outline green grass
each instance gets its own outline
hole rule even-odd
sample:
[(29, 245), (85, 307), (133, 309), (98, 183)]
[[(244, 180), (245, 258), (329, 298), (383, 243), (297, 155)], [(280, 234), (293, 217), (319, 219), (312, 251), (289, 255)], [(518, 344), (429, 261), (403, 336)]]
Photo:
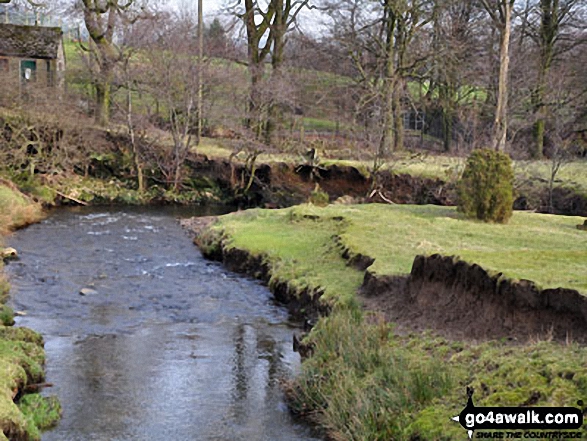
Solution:
[(463, 220), (454, 209), (445, 207), (364, 205), (327, 207), (301, 206), (283, 210), (252, 210), (222, 217), (213, 230), (216, 235), (222, 232), (226, 246), (247, 250), (256, 255), (266, 255), (273, 268), (273, 278), (289, 282), (295, 287), (322, 287), (326, 298), (337, 306), (329, 318), (321, 319), (307, 340), (314, 346), (314, 355), (303, 364), (302, 373), (291, 386), (289, 396), (295, 411), (312, 416), (336, 440), (407, 440), (416, 438), (425, 440), (456, 439), (463, 437), (464, 430), (448, 419), (460, 412), (466, 403), (465, 388), (470, 385), (476, 389), (476, 405), (520, 406), (537, 396), (536, 405), (571, 406), (587, 393), (587, 349), (544, 342), (513, 347), (496, 342), (479, 345), (450, 341), (427, 335), (395, 336), (389, 326), (362, 319), (354, 294), (362, 281), (362, 273), (346, 266), (333, 237), (338, 236), (349, 251), (377, 258), (371, 270), (379, 274), (408, 274), (415, 254), (457, 253), (467, 260), (501, 270), (510, 277), (525, 276), (546, 285), (571, 287), (585, 291), (584, 263), (587, 259), (587, 235), (574, 228), (580, 219), (517, 212), (509, 225), (495, 225)]
[[(21, 400), (20, 407), (13, 401), (15, 392), (29, 383), (38, 383), (44, 379), (43, 365), (45, 360), (42, 336), (26, 328), (15, 328), (8, 326), (13, 324), (13, 311), (3, 304), (8, 298), (9, 285), (3, 274), (3, 267), (0, 261), (0, 440), (7, 439), (3, 433), (10, 431), (13, 439), (40, 440), (40, 431), (55, 423), (60, 413), (59, 404), (55, 398), (46, 399), (37, 394), (27, 395)], [(9, 183), (5, 185), (0, 183), (0, 240), (2, 234), (12, 229), (40, 220), (42, 213), (39, 205), (34, 203)]]
[[(498, 342), (491, 342), (480, 344), (461, 344), (425, 335), (398, 338), (393, 344), (407, 348), (413, 355), (422, 353), (433, 356), (435, 360), (441, 360), (453, 377), (458, 379), (456, 386), (440, 398), (434, 400), (413, 418), (407, 432), (411, 437), (418, 436), (424, 439), (450, 439), (461, 438), (464, 431), (458, 425), (447, 420), (446, 415), (454, 416), (460, 412), (466, 403), (465, 388), (470, 385), (475, 391), (474, 398), (476, 406), (510, 406), (514, 407), (527, 406), (530, 401), (532, 406), (573, 407), (577, 406), (577, 401), (587, 395), (587, 372), (584, 368), (587, 362), (587, 349), (578, 345), (563, 345), (543, 341), (530, 344), (514, 346)], [(587, 433), (585, 426), (582, 432), (584, 437)]]
[(361, 283), (362, 273), (346, 266), (335, 236), (353, 253), (360, 253), (377, 258), (371, 269), (379, 274), (408, 274), (415, 254), (456, 253), (469, 260), (500, 269), (510, 276), (529, 276), (544, 285), (573, 287), (585, 291), (586, 234), (574, 228), (580, 219), (517, 212), (509, 225), (494, 225), (462, 220), (453, 208), (425, 206), (386, 206), (380, 205), (315, 207), (306, 205), (283, 210), (252, 210), (224, 216), (207, 233), (217, 240), (222, 240), (225, 246), (244, 249), (256, 255), (265, 255), (273, 267), (273, 277), (297, 286), (322, 287), (336, 306), (329, 317), (321, 319), (305, 341), (313, 347), (313, 355), (303, 363), (301, 374), (287, 387), (292, 410), (312, 418), (336, 440), (442, 440), (465, 439), (467, 433), (449, 418), (460, 413), (466, 403), (465, 387), (474, 386), (476, 406), (573, 406), (587, 395), (587, 348), (543, 341), (514, 345), (496, 341), (477, 344), (449, 340), (428, 334), (395, 335), (392, 325), (381, 322), (376, 315), (362, 313), (356, 301), (356, 290)]
[(287, 210), (272, 211), (256, 209), (222, 217), (221, 223), (214, 227), (216, 232), (224, 231), (230, 239), (224, 244), (228, 248), (234, 247), (247, 250), (256, 255), (266, 255), (272, 264), (273, 272), (272, 284), (278, 281), (289, 281), (292, 287), (299, 290), (309, 287), (324, 289), (324, 300), (346, 305), (355, 302), (355, 292), (362, 282), (363, 274), (348, 267), (340, 255), (340, 251), (332, 239), (333, 234), (341, 230), (341, 223), (335, 220), (320, 222), (296, 217), (294, 212)]
[(556, 343), (543, 342), (514, 346), (498, 342), (475, 344), (452, 341), (426, 334), (399, 336), (394, 334), (392, 326), (360, 319), (349, 311), (339, 311), (320, 321), (307, 339), (314, 345), (314, 355), (303, 363), (302, 372), (289, 388), (290, 403), (294, 411), (310, 416), (329, 432), (333, 440), (443, 440), (466, 439), (466, 432), (449, 418), (459, 414), (466, 404), (466, 386), (473, 386), (475, 406), (522, 406), (531, 401), (535, 406), (576, 406), (576, 401), (587, 396), (587, 349), (576, 345), (563, 346)]
[[(223, 145), (224, 144), (215, 139), (207, 138), (202, 138), (201, 142), (199, 146), (192, 148), (199, 154), (205, 155), (210, 158), (221, 159), (228, 159), (232, 153), (233, 150)], [(171, 138), (168, 142), (172, 142)]]
[(14, 189), (0, 183), (0, 234), (4, 233), (14, 228), (20, 227), (39, 220), (42, 215), (40, 207), (29, 200), (22, 194)]
[[(543, 288), (571, 288), (587, 295), (587, 278), (584, 273), (587, 260), (587, 234), (575, 227), (583, 222), (583, 218), (515, 212), (508, 225), (490, 224), (466, 220), (453, 207), (423, 206), (396, 206), (371, 204), (356, 206), (331, 205), (325, 208), (306, 206), (274, 211), (256, 210), (223, 217), (216, 228), (224, 228), (231, 239), (231, 245), (250, 250), (257, 254), (265, 253), (278, 259), (285, 275), (295, 274), (297, 278), (311, 282), (320, 279), (319, 286), (329, 286), (328, 273), (336, 267), (332, 292), (340, 292), (345, 299), (358, 281), (358, 275), (351, 277), (352, 282), (343, 273), (353, 273), (332, 255), (341, 252), (334, 247), (333, 235), (339, 235), (344, 245), (354, 254), (368, 255), (376, 260), (369, 270), (377, 275), (404, 275), (409, 273), (415, 256), (432, 254), (455, 255), (466, 261), (479, 264), (488, 270), (502, 272), (509, 278), (532, 280)], [(320, 255), (314, 255), (313, 250), (319, 250), (329, 258), (322, 268)], [(306, 217), (319, 218), (317, 222)], [(334, 221), (336, 217), (345, 221)]]
[(533, 280), (544, 288), (566, 287), (576, 289), (587, 295), (587, 279), (584, 272), (587, 259), (587, 235), (576, 229), (576, 225), (583, 222), (581, 218), (516, 212), (508, 225), (490, 224), (465, 220), (453, 207), (421, 206), (398, 206), (367, 205), (355, 207), (330, 207), (324, 210), (325, 216), (342, 215), (351, 222), (341, 239), (355, 253), (367, 254), (376, 259), (371, 271), (378, 274), (408, 274), (415, 255), (439, 253), (445, 255), (456, 255), (469, 262), (476, 263), (489, 270), (498, 271), (511, 278)]
[(337, 123), (328, 119), (317, 118), (307, 117), (303, 117), (303, 124), (304, 130), (308, 131), (329, 132), (333, 132), (337, 130)]
[(391, 440), (406, 439), (410, 426), (420, 411), (451, 392), (457, 385), (457, 378), (442, 358), (435, 358), (433, 354), (396, 344), (391, 328), (383, 324), (374, 326), (369, 324), (349, 311), (341, 311), (321, 320), (308, 339), (314, 344), (314, 356), (304, 362), (301, 374), (290, 389), (290, 402), (295, 412), (314, 416), (319, 424), (328, 430), (331, 439), (342, 440)]
[(408, 274), (415, 255), (435, 253), (454, 254), (488, 268), (503, 271), (507, 276), (532, 279), (544, 286), (577, 288), (585, 294), (587, 286), (584, 270), (587, 259), (587, 234), (575, 229), (581, 219), (516, 212), (509, 225), (494, 225), (464, 220), (454, 209), (445, 207), (365, 205), (361, 206), (297, 207), (278, 211), (255, 210), (224, 216), (214, 228), (216, 234), (223, 232), (225, 244), (267, 256), (274, 270), (273, 277), (300, 286), (323, 287), (328, 301), (346, 308), (336, 308), (329, 318), (320, 320), (308, 339), (314, 346), (314, 356), (304, 362), (302, 372), (291, 387), (290, 396), (293, 408), (298, 412), (314, 416), (334, 439), (349, 440), (460, 439), (465, 432), (448, 418), (460, 413), (466, 402), (465, 389), (469, 384), (476, 388), (476, 405), (520, 406), (537, 396), (536, 405), (575, 405), (576, 399), (587, 395), (587, 349), (573, 345), (567, 346), (544, 342), (514, 347), (495, 342), (478, 345), (444, 340), (425, 335), (396, 336), (384, 325), (374, 325), (362, 319), (356, 305), (355, 294), (362, 281), (362, 273), (346, 266), (332, 237), (338, 236), (349, 251), (377, 258), (370, 270), (380, 274)]
[(41, 431), (50, 429), (56, 425), (60, 419), (62, 410), (59, 402), (56, 397), (45, 397), (38, 394), (30, 394), (22, 397), (19, 403), (19, 408), (25, 417), (28, 432), (30, 437), (34, 439), (41, 439)]
[(0, 305), (0, 326), (12, 326), (14, 323), (14, 311), (9, 307), (5, 305)]
[[(573, 188), (582, 194), (587, 194), (587, 160), (577, 160), (568, 163), (564, 163), (559, 172), (555, 178), (555, 185)], [(550, 178), (551, 162), (547, 160), (542, 161), (519, 161), (514, 164), (519, 181), (526, 180), (537, 180), (548, 181)]]
[(14, 391), (30, 383), (33, 384), (42, 381), (44, 377), (43, 371), (44, 357), (42, 342), (40, 338), (31, 339), (29, 335), (22, 333), (8, 331), (6, 327), (0, 326), (0, 433), (11, 427), (12, 435), (19, 439), (27, 439), (36, 440), (40, 439), (39, 429), (31, 419), (22, 412), (13, 400)]

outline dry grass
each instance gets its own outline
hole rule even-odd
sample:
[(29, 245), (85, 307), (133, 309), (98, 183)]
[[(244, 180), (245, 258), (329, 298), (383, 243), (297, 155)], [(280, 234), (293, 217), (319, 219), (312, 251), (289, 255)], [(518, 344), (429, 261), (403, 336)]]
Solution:
[(42, 217), (42, 210), (40, 206), (11, 186), (0, 183), (0, 234), (5, 234), (17, 228), (28, 225), (41, 219)]

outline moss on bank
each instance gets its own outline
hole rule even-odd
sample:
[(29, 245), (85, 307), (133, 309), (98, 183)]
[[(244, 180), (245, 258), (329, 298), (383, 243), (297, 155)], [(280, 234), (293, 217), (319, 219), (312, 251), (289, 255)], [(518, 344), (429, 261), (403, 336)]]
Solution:
[(465, 259), (518, 278), (536, 278), (543, 286), (572, 287), (586, 294), (587, 282), (584, 275), (586, 240), (575, 227), (579, 219), (516, 212), (509, 227), (461, 220), (453, 209), (440, 207), (372, 206), (330, 206), (323, 209), (307, 206), (275, 211), (255, 210), (224, 216), (200, 237), (205, 248), (236, 248), (264, 258), (272, 271), (271, 278), (324, 291), (324, 299), (334, 306), (331, 316), (321, 319), (306, 340), (314, 354), (303, 363), (301, 375), (288, 388), (292, 409), (317, 421), (336, 440), (446, 440), (464, 438), (467, 434), (449, 418), (458, 414), (466, 404), (465, 387), (474, 386), (476, 406), (576, 406), (577, 400), (587, 397), (587, 349), (579, 345), (540, 341), (515, 344), (499, 341), (477, 343), (447, 340), (427, 333), (397, 335), (392, 324), (383, 323), (376, 313), (363, 314), (355, 298), (363, 273), (348, 266), (343, 256), (370, 256), (376, 260), (369, 270), (381, 275), (408, 274), (415, 255), (439, 252), (458, 254)]
[[(27, 386), (42, 382), (44, 378), (43, 368), (45, 360), (42, 337), (30, 329), (10, 327), (13, 323), (13, 311), (4, 304), (8, 297), (9, 285), (2, 273), (2, 264), (0, 261), (0, 439), (39, 440), (41, 430), (48, 428), (57, 422), (61, 413), (58, 401), (54, 398), (45, 398), (38, 394), (21, 394)], [(0, 232), (6, 233), (11, 230), (40, 220), (42, 213), (40, 206), (21, 193), (10, 182), (2, 180), (0, 184)], [(18, 403), (14, 400), (20, 397)]]
[(117, 178), (103, 179), (63, 173), (65, 174), (49, 177), (45, 176), (42, 181), (38, 178), (18, 177), (17, 181), (19, 187), (45, 206), (51, 206), (62, 203), (69, 204), (109, 204), (142, 205), (154, 203), (193, 204), (222, 203), (224, 196), (220, 188), (212, 181), (203, 179), (196, 181), (188, 182), (188, 188), (181, 191), (175, 191), (167, 189), (162, 186), (153, 185), (143, 192), (137, 191), (134, 182)]

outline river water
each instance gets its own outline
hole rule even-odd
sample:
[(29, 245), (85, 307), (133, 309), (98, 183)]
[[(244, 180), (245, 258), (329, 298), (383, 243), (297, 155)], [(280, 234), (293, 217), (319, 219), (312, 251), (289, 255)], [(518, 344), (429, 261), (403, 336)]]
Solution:
[(47, 392), (58, 396), (64, 409), (63, 418), (58, 427), (42, 436), (44, 441), (130, 440), (299, 441), (315, 440), (307, 428), (293, 420), (286, 407), (280, 385), (282, 380), (294, 374), (299, 367), (299, 356), (292, 352), (292, 334), (295, 329), (284, 309), (274, 303), (268, 290), (255, 281), (229, 273), (220, 265), (205, 260), (178, 224), (176, 216), (208, 214), (204, 212), (179, 212), (169, 208), (125, 209), (66, 209), (57, 211), (45, 221), (17, 233), (7, 241), (20, 252), (21, 259), (7, 266), (13, 287), (11, 306), (27, 315), (17, 319), (17, 325), (31, 327), (44, 335), (47, 358), (47, 381), (55, 385)]

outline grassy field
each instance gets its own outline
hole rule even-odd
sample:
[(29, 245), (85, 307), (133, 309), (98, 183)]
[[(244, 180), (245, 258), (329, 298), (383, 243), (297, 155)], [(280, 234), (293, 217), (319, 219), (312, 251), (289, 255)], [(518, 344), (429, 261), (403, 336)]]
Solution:
[[(252, 210), (223, 218), (215, 228), (226, 230), (231, 238), (231, 245), (260, 253), (266, 252), (279, 261), (277, 274), (292, 278), (299, 284), (310, 283), (331, 286), (328, 280), (318, 281), (331, 273), (334, 283), (332, 290), (340, 297), (347, 298), (361, 278), (341, 264), (320, 257), (339, 253), (331, 236), (338, 235), (353, 254), (368, 255), (376, 260), (369, 270), (380, 275), (400, 275), (409, 273), (415, 256), (419, 254), (431, 254), (456, 255), (469, 262), (478, 264), (489, 270), (502, 272), (509, 278), (531, 280), (544, 288), (566, 287), (576, 289), (587, 295), (587, 279), (585, 272), (587, 257), (587, 234), (575, 228), (584, 222), (582, 218), (516, 212), (508, 225), (488, 224), (466, 220), (453, 207), (423, 206), (396, 206), (372, 204), (356, 206), (332, 205), (322, 208), (309, 205), (274, 211)], [(313, 247), (324, 252), (317, 256), (308, 251)]]
[(476, 406), (573, 406), (587, 395), (587, 347), (543, 341), (513, 345), (500, 341), (479, 344), (448, 340), (429, 334), (395, 335), (393, 326), (361, 312), (356, 299), (356, 289), (361, 285), (363, 273), (345, 265), (337, 238), (354, 253), (361, 253), (377, 259), (371, 269), (379, 274), (408, 274), (414, 255), (440, 252), (453, 254), (503, 272), (510, 277), (533, 279), (543, 285), (575, 288), (587, 294), (585, 271), (587, 234), (574, 228), (583, 219), (516, 212), (509, 225), (493, 225), (463, 220), (453, 208), (425, 206), (330, 206), (323, 208), (306, 205), (283, 210), (251, 210), (224, 216), (208, 231), (207, 236), (223, 241), (224, 246), (244, 249), (256, 255), (265, 255), (273, 268), (273, 277), (297, 287), (324, 288), (326, 298), (336, 306), (329, 317), (321, 319), (307, 338), (314, 348), (313, 355), (303, 363), (302, 372), (288, 388), (291, 406), (297, 412), (313, 419), (336, 440), (442, 440), (465, 439), (467, 433), (449, 418), (461, 412), (466, 403), (465, 387), (474, 386)]
[[(29, 329), (12, 327), (13, 313), (5, 304), (10, 286), (3, 275), (2, 261), (0, 259), (0, 440), (7, 439), (3, 432), (11, 434), (11, 439), (40, 440), (40, 431), (56, 423), (60, 415), (60, 405), (55, 398), (47, 399), (36, 394), (26, 396), (17, 404), (13, 401), (14, 393), (26, 385), (40, 382), (43, 378), (44, 353), (42, 337)], [(10, 183), (5, 182), (6, 185), (0, 184), (0, 249), (2, 235), (13, 229), (39, 220), (42, 215), (41, 208), (15, 189)]]

